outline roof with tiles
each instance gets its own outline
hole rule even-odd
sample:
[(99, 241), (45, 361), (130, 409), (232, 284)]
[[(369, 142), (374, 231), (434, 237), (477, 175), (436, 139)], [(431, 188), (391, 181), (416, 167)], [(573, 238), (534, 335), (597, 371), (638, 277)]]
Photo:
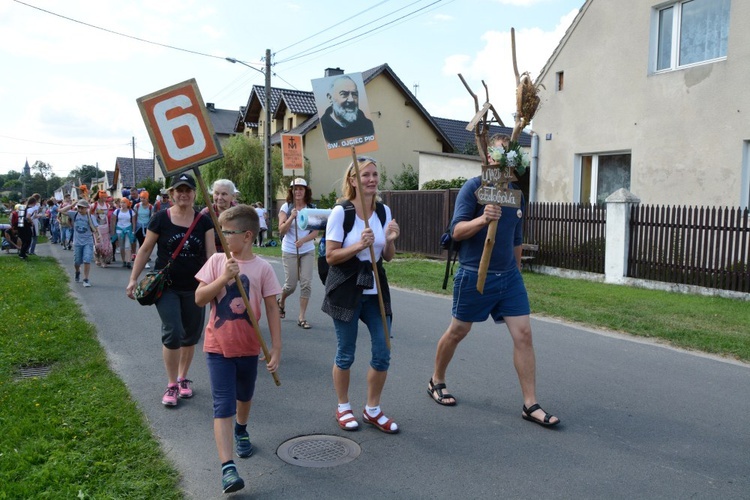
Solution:
[[(317, 113), (313, 92), (271, 87), (271, 111), (274, 115), (282, 111), (287, 108), (294, 114), (312, 115)], [(254, 85), (252, 89), (246, 105), (240, 109), (239, 117), (235, 118), (233, 132), (241, 132), (244, 128), (244, 124), (254, 124), (257, 128), (257, 124), (261, 119), (261, 114), (265, 108), (265, 87), (260, 85)]]
[(142, 180), (153, 179), (154, 175), (155, 164), (153, 159), (145, 159), (135, 158), (135, 182), (133, 182), (133, 158), (121, 157), (117, 157), (116, 162), (115, 174), (113, 180), (113, 184), (118, 181), (118, 177), (124, 187), (133, 187), (133, 184), (138, 185)]
[[(449, 138), (454, 146), (455, 151), (459, 153), (464, 150), (467, 144), (475, 145), (475, 134), (465, 129), (469, 121), (465, 121), (434, 117), (433, 119)], [(512, 128), (490, 125), (489, 137), (499, 133), (505, 134), (510, 136), (513, 130)], [(523, 131), (519, 138), (519, 142), (522, 147), (530, 147), (531, 141), (531, 135)]]
[(282, 89), (282, 99), (280, 105), (276, 110), (280, 109), (282, 104), (286, 106), (291, 112), (296, 114), (313, 115), (317, 113), (317, 109), (313, 92), (309, 91), (303, 91)]
[(206, 103), (206, 108), (215, 132), (220, 135), (234, 135), (235, 124), (238, 118), (238, 111), (234, 110), (229, 110), (216, 108), (213, 103)]

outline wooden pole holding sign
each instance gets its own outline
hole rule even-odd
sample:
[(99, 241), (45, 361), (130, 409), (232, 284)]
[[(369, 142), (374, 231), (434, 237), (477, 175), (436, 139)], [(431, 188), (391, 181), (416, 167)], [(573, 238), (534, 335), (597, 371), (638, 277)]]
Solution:
[[(223, 157), (220, 145), (214, 131), (195, 79), (192, 79), (136, 99), (165, 178), (182, 172), (192, 168), (205, 201), (210, 201), (207, 189), (200, 173), (199, 166)], [(239, 276), (235, 276), (235, 280), (242, 297), (246, 310), (260, 343), (264, 356), (269, 360), (269, 354), (258, 324)], [(227, 257), (231, 257), (227, 245), (211, 203), (208, 202), (210, 215)], [(276, 373), (271, 373), (276, 385), (281, 385)]]
[[(379, 305), (385, 338), (386, 345), (389, 350), (391, 349), (389, 328), (388, 326), (381, 286), (375, 256), (374, 248), (371, 244), (369, 247), (371, 261), (378, 298)], [(364, 197), (359, 168), (359, 163), (356, 154), (356, 149), (353, 145), (351, 149), (352, 155), (352, 160), (355, 167), (357, 186), (357, 192), (361, 200), (365, 228), (369, 229), (370, 208), (366, 206)]]

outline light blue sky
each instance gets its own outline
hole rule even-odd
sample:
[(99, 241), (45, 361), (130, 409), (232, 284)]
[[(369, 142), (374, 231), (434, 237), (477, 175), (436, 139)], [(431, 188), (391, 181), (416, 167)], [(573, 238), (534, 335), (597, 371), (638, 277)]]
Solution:
[[(369, 0), (365, 1), (303, 0), (264, 2), (253, 0), (182, 1), (46, 0), (3, 0), (0, 4), (0, 97), (4, 106), (0, 118), (0, 172), (20, 171), (27, 158), (31, 165), (38, 160), (50, 163), (61, 177), (82, 164), (97, 164), (104, 170), (113, 170), (116, 156), (132, 156), (130, 140), (135, 136), (137, 157), (150, 157), (153, 151), (136, 104), (136, 98), (194, 77), (205, 101), (233, 111), (246, 103), (252, 84), (263, 84), (263, 74), (223, 59), (230, 56), (261, 67), (266, 47), (274, 52), (272, 86), (311, 91), (310, 80), (322, 77), (325, 67), (339, 67), (352, 74), (387, 62), (433, 116), (469, 120), (473, 115), (473, 102), (456, 75), (461, 72), (475, 91), (480, 91), (482, 78), (488, 83), (491, 101), (508, 123), (515, 103), (509, 29), (515, 27), (519, 68), (536, 76), (569, 25), (584, 0)], [(204, 54), (200, 55), (128, 38), (133, 37)], [(61, 16), (109, 30), (96, 29)]]

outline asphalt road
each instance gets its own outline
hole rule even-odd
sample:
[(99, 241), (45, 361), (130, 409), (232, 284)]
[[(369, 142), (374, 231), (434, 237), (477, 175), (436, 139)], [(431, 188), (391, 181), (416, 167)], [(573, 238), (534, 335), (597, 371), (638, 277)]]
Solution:
[[(386, 435), (367, 425), (356, 432), (341, 431), (334, 420), (336, 399), (330, 378), (335, 342), (331, 319), (319, 310), (324, 290), (316, 280), (307, 318), (314, 328), (304, 331), (296, 325), (298, 308), (297, 293), (287, 301), (287, 318), (282, 323), (283, 346), (279, 388), (265, 371), (260, 370), (249, 429), (256, 451), (249, 459), (235, 459), (247, 487), (231, 496), (242, 498), (402, 498), (406, 499), (461, 498), (695, 498), (750, 499), (750, 366), (631, 338), (538, 318), (532, 318), (537, 358), (538, 398), (544, 408), (560, 417), (563, 423), (551, 431), (521, 419), (521, 394), (512, 362), (512, 345), (506, 329), (487, 323), (476, 325), (457, 353), (448, 373), (448, 387), (458, 400), (456, 407), (439, 407), (426, 395), (436, 344), (450, 317), (450, 299), (395, 289), (391, 368), (381, 407), (402, 428), (398, 435)], [(198, 352), (189, 376), (194, 382), (195, 397), (169, 409), (159, 403), (166, 383), (161, 355), (160, 324), (155, 307), (142, 307), (124, 295), (129, 270), (118, 267), (91, 270), (91, 289), (72, 282), (72, 253), (48, 244), (37, 246), (38, 254), (55, 256), (71, 274), (70, 288), (97, 329), (112, 366), (126, 384), (167, 455), (182, 473), (181, 485), (189, 499), (221, 498), (220, 469), (212, 432), (212, 406), (205, 362)], [(361, 448), (360, 456), (347, 463), (330, 467), (303, 467), (286, 463), (277, 456), (277, 449), (292, 438), (322, 434), (307, 440), (335, 457), (322, 463), (337, 463), (338, 445), (326, 445), (328, 436), (350, 439)], [(358, 416), (365, 403), (365, 374), (369, 358), (368, 335), (360, 335), (359, 356), (352, 369), (351, 400)], [(270, 259), (281, 282), (284, 275), (279, 260)], [(302, 458), (316, 460), (302, 448)]]

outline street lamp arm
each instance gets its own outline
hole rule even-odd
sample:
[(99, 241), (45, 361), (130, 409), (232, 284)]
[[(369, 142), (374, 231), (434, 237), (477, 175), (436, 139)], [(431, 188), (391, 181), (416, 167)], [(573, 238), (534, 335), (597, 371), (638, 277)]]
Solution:
[(265, 75), (265, 72), (262, 70), (235, 58), (229, 57), (225, 57), (225, 61), (226, 60), (234, 64), (234, 63), (238, 63), (252, 69), (257, 71)]

